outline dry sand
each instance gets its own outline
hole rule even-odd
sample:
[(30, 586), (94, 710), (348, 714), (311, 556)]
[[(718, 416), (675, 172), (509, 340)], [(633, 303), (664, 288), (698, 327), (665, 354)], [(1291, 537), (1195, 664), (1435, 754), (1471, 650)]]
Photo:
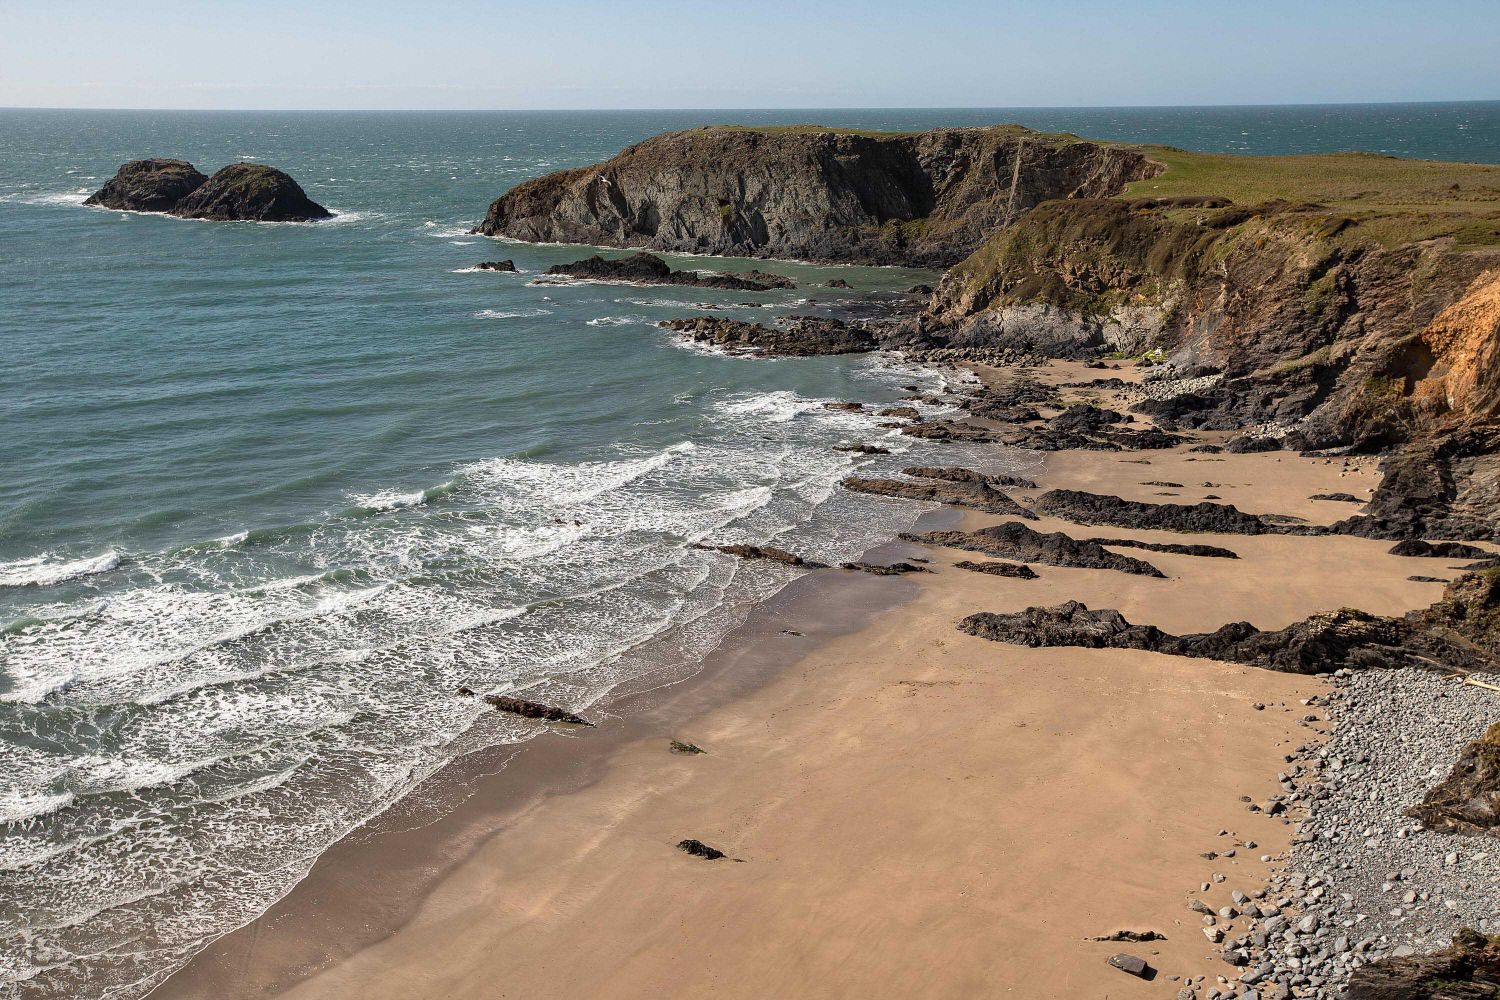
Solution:
[[(1170, 579), (1038, 566), (1037, 581), (989, 577), (951, 567), (968, 553), (932, 550), (934, 574), (895, 579), (834, 575), (830, 587), (905, 601), (854, 631), (778, 651), (763, 630), (746, 651), (776, 665), (775, 677), (716, 705), (711, 698), (682, 699), (605, 747), (588, 779), (468, 824), (462, 850), (431, 856), (436, 883), (404, 909), (389, 905), (378, 869), (321, 898), (308, 888), (171, 979), (159, 996), (279, 996), (301, 1000), (716, 997), (1168, 997), (1181, 986), (1171, 976), (1226, 974), (1184, 902), (1218, 871), (1228, 879), (1201, 896), (1218, 908), (1233, 889), (1254, 890), (1267, 868), (1257, 857), (1286, 850), (1290, 827), (1244, 806), (1274, 793), (1283, 753), (1318, 734), (1301, 701), (1324, 690), (1321, 680), (1136, 651), (1028, 650), (966, 636), (953, 627), (963, 615), (1078, 599), (1175, 632), (1205, 630), (1241, 618), (1270, 629), (1343, 604), (1390, 615), (1432, 602), (1441, 588), (1405, 580), (1432, 562), (1388, 556), (1389, 543), (1342, 537), (1207, 536), (1086, 528), (1043, 519), (1039, 529), (1229, 546), (1242, 558), (1226, 560), (1119, 550), (1154, 562)], [(1335, 490), (1366, 496), (1376, 481), (1373, 464), (1304, 460), (1282, 454), (1208, 456), (1174, 453), (1048, 455), (1039, 482), (1149, 500), (1195, 501), (1212, 492), (1244, 509), (1332, 522), (1358, 508), (1306, 497)], [(306, 946), (310, 935), (358, 941), (361, 922), (399, 914), (400, 927), (344, 955)], [(1105, 964), (1114, 951), (1139, 953), (1162, 972), (1152, 983), (1134, 979)], [(1085, 941), (1120, 929), (1157, 930), (1168, 940), (1135, 946)], [(673, 846), (692, 836), (744, 862), (696, 860)], [(701, 744), (704, 756), (669, 754), (670, 736)], [(1062, 381), (1080, 372), (1056, 365), (1048, 374)], [(1199, 857), (1235, 846), (1235, 859)], [(565, 749), (587, 755), (590, 735)], [(971, 528), (1000, 519), (967, 514)]]

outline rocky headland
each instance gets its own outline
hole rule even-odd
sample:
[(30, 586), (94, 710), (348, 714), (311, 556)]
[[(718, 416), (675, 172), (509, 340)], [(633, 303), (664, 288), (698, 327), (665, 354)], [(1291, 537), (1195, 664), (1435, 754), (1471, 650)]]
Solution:
[(208, 177), (184, 160), (148, 159), (126, 162), (104, 186), (85, 201), (86, 205), (129, 211), (165, 213), (183, 218), (217, 221), (302, 222), (331, 218), (333, 213), (311, 200), (293, 178), (278, 169), (261, 164), (239, 163), (227, 166)]

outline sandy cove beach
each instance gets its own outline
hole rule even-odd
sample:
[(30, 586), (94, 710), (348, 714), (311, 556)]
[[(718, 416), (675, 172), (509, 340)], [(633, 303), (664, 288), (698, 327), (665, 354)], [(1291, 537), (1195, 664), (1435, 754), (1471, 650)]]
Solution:
[[(935, 572), (892, 579), (828, 573), (824, 599), (842, 592), (879, 615), (818, 642), (761, 629), (729, 638), (719, 658), (750, 657), (771, 665), (763, 683), (737, 685), (731, 668), (700, 681), (696, 696), (659, 699), (648, 720), (613, 739), (553, 739), (541, 754), (595, 756), (587, 776), (485, 813), (480, 801), (458, 847), (405, 865), (428, 876), (422, 891), (398, 906), (377, 869), (331, 893), (318, 872), (265, 917), (212, 947), (156, 992), (155, 997), (478, 998), (1141, 996), (1172, 996), (1186, 977), (1230, 972), (1205, 939), (1189, 897), (1225, 906), (1232, 890), (1254, 891), (1290, 841), (1286, 822), (1246, 810), (1275, 790), (1284, 755), (1319, 734), (1304, 701), (1326, 691), (1321, 679), (1131, 650), (1026, 649), (967, 636), (953, 627), (964, 615), (1080, 600), (1174, 632), (1203, 631), (1240, 619), (1268, 629), (1344, 605), (1389, 615), (1431, 603), (1441, 588), (1406, 579), (1429, 568), (1387, 553), (1391, 543), (1349, 537), (1235, 536), (1090, 529), (1042, 518), (1038, 530), (1229, 546), (1239, 560), (1141, 552), (1169, 579), (1037, 565), (1038, 580), (998, 578), (953, 567), (970, 553), (902, 546), (902, 554), (930, 556)], [(1376, 481), (1373, 459), (1300, 459), (1288, 453), (1206, 455), (1173, 451), (1051, 453), (1035, 476), (1043, 489), (1069, 487), (1136, 499), (1193, 502), (1213, 493), (1249, 512), (1287, 514), (1326, 524), (1353, 512), (1353, 505), (1307, 499), (1325, 491), (1368, 496)], [(1111, 968), (1105, 959), (1121, 950), (1144, 956), (1161, 974), (1147, 983)], [(1127, 945), (1086, 940), (1124, 929), (1160, 932), (1167, 940)], [(674, 846), (694, 837), (743, 862), (698, 860)], [(1079, 378), (1078, 366), (1052, 364), (1041, 373), (1051, 382)], [(701, 745), (702, 756), (669, 753), (672, 737)], [(967, 512), (965, 528), (1004, 520)], [(366, 843), (366, 857), (379, 857), (379, 836)], [(349, 946), (312, 946), (310, 935)]]

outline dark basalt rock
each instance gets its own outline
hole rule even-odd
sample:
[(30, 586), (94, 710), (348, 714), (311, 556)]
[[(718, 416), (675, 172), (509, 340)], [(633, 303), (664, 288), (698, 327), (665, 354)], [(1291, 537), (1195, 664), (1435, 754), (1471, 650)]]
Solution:
[(757, 271), (745, 275), (704, 273), (693, 271), (675, 271), (661, 258), (649, 253), (638, 253), (622, 259), (608, 259), (598, 255), (568, 264), (559, 264), (548, 269), (547, 275), (568, 277), (580, 280), (655, 285), (669, 285), (745, 291), (768, 291), (773, 289), (797, 287), (790, 279)]
[(262, 164), (240, 163), (224, 167), (171, 208), (170, 214), (184, 218), (224, 221), (302, 222), (331, 218), (333, 213), (310, 199), (296, 181), (280, 170)]
[(1315, 494), (1309, 497), (1309, 500), (1340, 502), (1362, 504), (1366, 502), (1351, 494), (1340, 492), (1330, 493)]
[(1140, 540), (1098, 537), (1087, 540), (1097, 544), (1109, 546), (1137, 548), (1150, 551), (1201, 557), (1237, 559), (1237, 553), (1228, 549), (1210, 545), (1148, 542)]
[(1074, 404), (1048, 421), (1048, 426), (1051, 430), (1083, 434), (1109, 429), (1111, 425), (1120, 423), (1128, 419), (1126, 415), (1113, 410), (1105, 409), (1089, 404)]
[(837, 445), (832, 448), (836, 451), (863, 454), (891, 454), (890, 450), (886, 448), (878, 446), (862, 443), (849, 445)]
[(701, 543), (694, 543), (689, 547), (700, 550), (715, 551), (742, 558), (772, 561), (799, 568), (827, 568), (827, 564), (805, 559), (800, 556), (779, 548), (744, 544), (713, 545)]
[(1491, 669), (1484, 658), (1500, 661), (1500, 569), (1491, 568), (1459, 576), (1447, 585), (1442, 599), (1426, 609), (1410, 613), (1407, 617), (1413, 624), (1461, 648), (1464, 654), (1453, 661), (1454, 666), (1470, 665), (1478, 669)]
[(928, 501), (969, 508), (995, 514), (1014, 516), (1035, 520), (1036, 515), (1020, 505), (1008, 495), (984, 482), (962, 482), (930, 479), (914, 481), (853, 477), (842, 480), (842, 485), (851, 491), (885, 496)]
[(1113, 608), (1093, 611), (1077, 600), (1053, 607), (1035, 607), (1009, 614), (979, 613), (963, 619), (957, 627), (969, 634), (1001, 642), (1032, 647), (1128, 648), (1196, 658), (1208, 658), (1291, 673), (1308, 674), (1327, 672), (1343, 667), (1411, 665), (1415, 662), (1403, 647), (1408, 637), (1404, 622), (1349, 609), (1316, 615), (1281, 630), (1266, 633), (1245, 622), (1230, 623), (1211, 633), (1174, 636), (1154, 626), (1132, 624)]
[(919, 478), (946, 480), (956, 482), (986, 483), (995, 486), (1031, 489), (1039, 488), (1035, 482), (1026, 478), (1009, 474), (1000, 474), (990, 475), (960, 467), (909, 467), (902, 470), (904, 475)]
[(1407, 580), (1411, 582), (1428, 583), (1447, 583), (1447, 579), (1428, 576), (1417, 575), (1407, 576)]
[[(526, 718), (590, 727), (594, 724), (575, 714), (560, 708), (511, 696), (495, 695), (483, 695), (482, 700), (498, 710)], [(478, 697), (476, 692), (466, 687), (462, 687), (457, 691), (462, 697)]]
[(111, 179), (85, 201), (84, 205), (141, 212), (167, 212), (209, 179), (187, 161), (175, 159), (142, 159), (128, 162), (122, 165)]
[(999, 558), (1064, 567), (1107, 569), (1138, 575), (1165, 578), (1162, 572), (1147, 562), (1111, 552), (1096, 543), (1074, 539), (1060, 532), (1040, 533), (1019, 522), (1008, 522), (971, 532), (945, 531), (901, 535), (903, 540), (978, 552)]
[(1039, 577), (1029, 566), (1023, 564), (999, 561), (980, 561), (964, 560), (955, 563), (955, 567), (975, 572), (1010, 578), (1031, 580)]
[(1097, 451), (1156, 450), (1175, 447), (1187, 439), (1155, 428), (1136, 430), (1127, 428), (1113, 429), (1091, 429), (1085, 432), (1047, 427), (1043, 428), (1025, 428), (1004, 440), (1009, 446), (1040, 451), (1087, 450)]
[(921, 416), (920, 412), (915, 407), (909, 406), (897, 406), (893, 407), (888, 407), (879, 411), (876, 416), (885, 417), (891, 417), (912, 420), (919, 420)]
[(1096, 942), (1113, 942), (1146, 943), (1161, 940), (1167, 940), (1166, 935), (1153, 931), (1142, 931), (1120, 930), (1107, 935), (1095, 936), (1087, 939)]
[(663, 321), (659, 326), (685, 335), (691, 342), (707, 344), (733, 354), (748, 354), (764, 356), (807, 356), (864, 353), (876, 350), (879, 345), (874, 335), (867, 331), (839, 320), (825, 317), (788, 317), (784, 326), (772, 327), (721, 317), (699, 317)]
[(1483, 559), (1493, 556), (1491, 552), (1480, 547), (1456, 542), (1442, 542), (1432, 543), (1422, 539), (1408, 539), (1397, 544), (1390, 550), (1390, 554), (1401, 556), (1455, 559)]
[(512, 260), (508, 259), (499, 261), (487, 261), (479, 263), (475, 266), (477, 270), (510, 273), (515, 273), (517, 270), (516, 266)]
[(1406, 810), (1406, 814), (1421, 821), (1428, 830), (1467, 835), (1500, 835), (1500, 723), (1495, 723), (1479, 738), (1466, 746), (1447, 777), (1427, 792), (1421, 803)]
[(1226, 444), (1225, 450), (1231, 453), (1252, 453), (1276, 451), (1282, 450), (1282, 442), (1276, 438), (1244, 435), (1233, 439)]
[(824, 409), (847, 412), (863, 412), (865, 408), (864, 402), (852, 401), (834, 401), (822, 403)]
[(1288, 527), (1271, 523), (1259, 516), (1242, 512), (1232, 505), (1203, 502), (1194, 505), (1151, 503), (1073, 490), (1053, 490), (1040, 496), (1034, 508), (1037, 512), (1077, 523), (1128, 528), (1199, 533), (1226, 533), (1252, 535), (1290, 531)]
[(1500, 938), (1488, 938), (1472, 929), (1461, 929), (1454, 937), (1450, 947), (1428, 955), (1383, 958), (1353, 970), (1344, 996), (1346, 1000), (1493, 1000), (1500, 991)]
[(901, 433), (910, 436), (929, 440), (966, 443), (1006, 443), (1007, 437), (1006, 433), (959, 421), (943, 420), (935, 420), (901, 427)]
[(998, 385), (984, 387), (973, 393), (964, 404), (966, 410), (978, 416), (991, 416), (987, 411), (996, 408), (1002, 409), (1053, 402), (1058, 396), (1057, 390), (1029, 376), (1017, 375)]
[(697, 839), (684, 839), (677, 844), (678, 849), (693, 856), (707, 860), (719, 860), (728, 857), (723, 851), (708, 845)]
[(929, 568), (909, 562), (901, 561), (889, 564), (877, 564), (861, 561), (843, 562), (839, 567), (845, 570), (862, 572), (874, 575), (885, 576), (902, 575), (912, 573), (928, 573), (933, 572)]
[(1382, 480), (1364, 513), (1339, 522), (1330, 529), (1336, 533), (1396, 541), (1411, 538), (1439, 538), (1500, 541), (1500, 438), (1500, 428), (1489, 427), (1466, 430), (1406, 447), (1382, 459)]

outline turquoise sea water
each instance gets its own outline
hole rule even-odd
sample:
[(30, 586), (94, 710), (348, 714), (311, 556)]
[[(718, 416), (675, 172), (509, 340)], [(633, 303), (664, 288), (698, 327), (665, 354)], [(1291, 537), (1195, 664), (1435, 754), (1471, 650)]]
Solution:
[[(465, 235), (493, 197), (529, 176), (597, 160), (656, 132), (714, 121), (798, 122), (895, 129), (1008, 121), (1095, 136), (1255, 153), (1361, 148), (1417, 156), (1500, 162), (1500, 103), (1332, 108), (947, 111), (313, 114), (0, 111), (0, 575), (0, 997), (139, 997), (209, 938), (252, 917), (293, 884), (322, 849), (454, 756), (535, 731), (453, 696), (459, 684), (606, 711), (610, 690), (683, 675), (752, 602), (786, 581), (785, 572), (689, 549), (692, 540), (773, 542), (827, 559), (849, 557), (912, 518), (911, 507), (840, 494), (834, 484), (857, 466), (876, 471), (936, 457), (919, 449), (872, 459), (831, 451), (833, 443), (890, 437), (872, 418), (823, 409), (828, 399), (896, 400), (905, 384), (936, 388), (940, 377), (876, 358), (748, 361), (685, 350), (653, 322), (715, 304), (738, 316), (767, 318), (849, 294), (807, 287), (837, 274), (862, 294), (908, 287), (929, 273), (762, 263), (800, 279), (800, 290), (759, 294), (531, 282), (550, 264), (582, 257), (579, 248), (518, 246)], [(205, 171), (245, 158), (286, 168), (338, 218), (318, 225), (213, 224), (87, 209), (80, 202), (127, 158), (183, 156)], [(524, 274), (475, 273), (474, 262), (512, 256)], [(751, 263), (678, 259), (674, 263), (730, 269)]]

